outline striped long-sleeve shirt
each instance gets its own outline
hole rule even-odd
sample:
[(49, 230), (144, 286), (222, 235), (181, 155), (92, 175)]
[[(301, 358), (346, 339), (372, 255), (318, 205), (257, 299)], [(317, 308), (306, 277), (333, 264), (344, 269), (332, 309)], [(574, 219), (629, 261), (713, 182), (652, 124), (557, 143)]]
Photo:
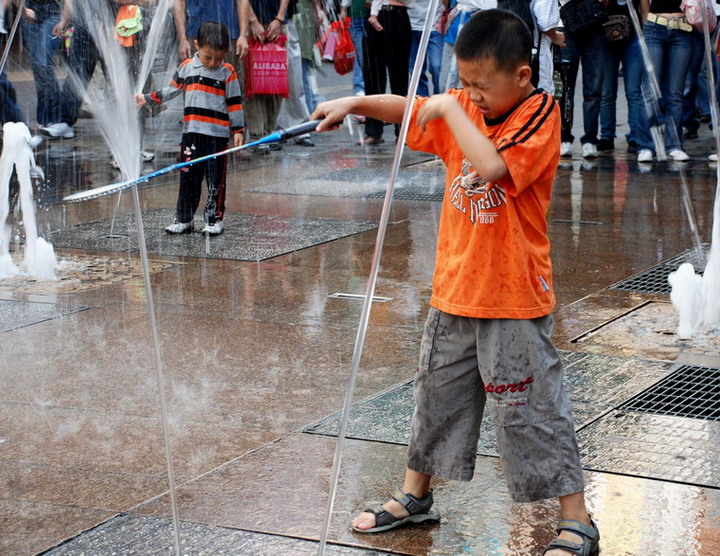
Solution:
[(145, 95), (146, 102), (157, 104), (167, 101), (185, 92), (185, 100), (183, 133), (195, 133), (219, 137), (226, 137), (231, 133), (244, 131), (244, 117), (242, 109), (239, 83), (236, 72), (230, 64), (225, 63), (215, 69), (208, 68), (202, 64), (197, 54), (192, 58), (185, 60), (177, 70), (170, 84), (161, 90)]

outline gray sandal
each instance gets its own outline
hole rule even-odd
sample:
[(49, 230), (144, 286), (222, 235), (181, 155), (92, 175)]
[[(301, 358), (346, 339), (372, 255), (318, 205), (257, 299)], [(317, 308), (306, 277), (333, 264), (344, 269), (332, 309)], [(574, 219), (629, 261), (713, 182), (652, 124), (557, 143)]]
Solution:
[(401, 526), (407, 523), (421, 523), (427, 521), (440, 521), (440, 514), (432, 508), (433, 502), (432, 489), (426, 497), (420, 499), (399, 489), (392, 495), (392, 498), (406, 508), (410, 515), (403, 518), (398, 518), (385, 510), (380, 506), (369, 508), (364, 511), (375, 515), (376, 523), (375, 527), (367, 529), (360, 529), (354, 526), (352, 527), (354, 531), (361, 533), (377, 533), (390, 530)]
[(563, 550), (578, 556), (597, 556), (599, 553), (599, 547), (600, 533), (595, 523), (591, 520), (591, 526), (588, 526), (581, 522), (567, 519), (559, 522), (556, 528), (558, 534), (565, 530), (577, 534), (583, 538), (582, 544), (557, 538), (550, 542), (543, 552), (545, 555), (548, 551), (556, 549)]

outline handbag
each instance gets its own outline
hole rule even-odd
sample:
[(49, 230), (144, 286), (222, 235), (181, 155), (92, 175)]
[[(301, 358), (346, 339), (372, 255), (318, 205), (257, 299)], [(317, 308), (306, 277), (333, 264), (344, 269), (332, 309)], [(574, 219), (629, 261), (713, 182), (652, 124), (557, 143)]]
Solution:
[(624, 15), (610, 15), (605, 23), (602, 24), (605, 34), (607, 40), (613, 42), (624, 40), (630, 38), (632, 34), (632, 27), (629, 17)]
[(353, 42), (349, 30), (349, 18), (343, 24), (339, 33), (339, 36), (335, 46), (333, 61), (336, 72), (340, 75), (344, 75), (353, 70), (356, 54)]
[(287, 98), (289, 94), (288, 75), (288, 61), (286, 49), (284, 45), (287, 40), (286, 36), (281, 34), (274, 42), (260, 42), (251, 37), (248, 41), (248, 53), (245, 59), (245, 94), (248, 99), (257, 94), (280, 96)]
[(604, 23), (608, 18), (608, 14), (604, 5), (597, 0), (570, 0), (560, 8), (560, 13), (564, 28), (569, 33), (574, 34), (597, 25)]

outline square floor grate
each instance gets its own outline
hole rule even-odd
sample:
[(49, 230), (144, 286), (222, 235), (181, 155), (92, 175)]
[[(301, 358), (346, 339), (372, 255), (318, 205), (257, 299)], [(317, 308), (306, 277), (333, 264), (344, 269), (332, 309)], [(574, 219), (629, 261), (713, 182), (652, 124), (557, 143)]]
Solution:
[(713, 421), (720, 421), (720, 369), (687, 365), (683, 365), (657, 384), (635, 396), (622, 405), (619, 409), (673, 416), (678, 416)]
[[(609, 289), (613, 289), (649, 293), (670, 295), (671, 287), (667, 280), (670, 273), (675, 271), (682, 264), (689, 261), (695, 268), (697, 272), (704, 267), (704, 262), (699, 262), (697, 254), (695, 250), (691, 250), (670, 259), (643, 272), (610, 286)], [(703, 244), (701, 247), (706, 257), (709, 252), (709, 244)]]

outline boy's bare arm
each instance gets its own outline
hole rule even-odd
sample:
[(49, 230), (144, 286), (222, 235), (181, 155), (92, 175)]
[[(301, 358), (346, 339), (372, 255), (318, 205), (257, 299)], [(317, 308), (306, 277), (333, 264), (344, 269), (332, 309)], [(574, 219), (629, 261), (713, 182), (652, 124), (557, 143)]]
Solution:
[(320, 119), (324, 120), (317, 126), (317, 131), (326, 131), (337, 128), (342, 122), (345, 116), (349, 114), (362, 115), (390, 123), (398, 124), (402, 122), (406, 101), (405, 97), (394, 95), (371, 95), (364, 97), (346, 97), (321, 103), (311, 115), (311, 119)]
[(417, 114), (417, 125), (424, 127), (430, 121), (437, 118), (442, 118), (448, 126), (465, 157), (471, 164), (481, 178), (488, 182), (496, 181), (504, 177), (508, 170), (504, 160), (490, 139), (479, 130), (455, 98), (451, 95), (441, 94), (432, 97), (426, 101)]

